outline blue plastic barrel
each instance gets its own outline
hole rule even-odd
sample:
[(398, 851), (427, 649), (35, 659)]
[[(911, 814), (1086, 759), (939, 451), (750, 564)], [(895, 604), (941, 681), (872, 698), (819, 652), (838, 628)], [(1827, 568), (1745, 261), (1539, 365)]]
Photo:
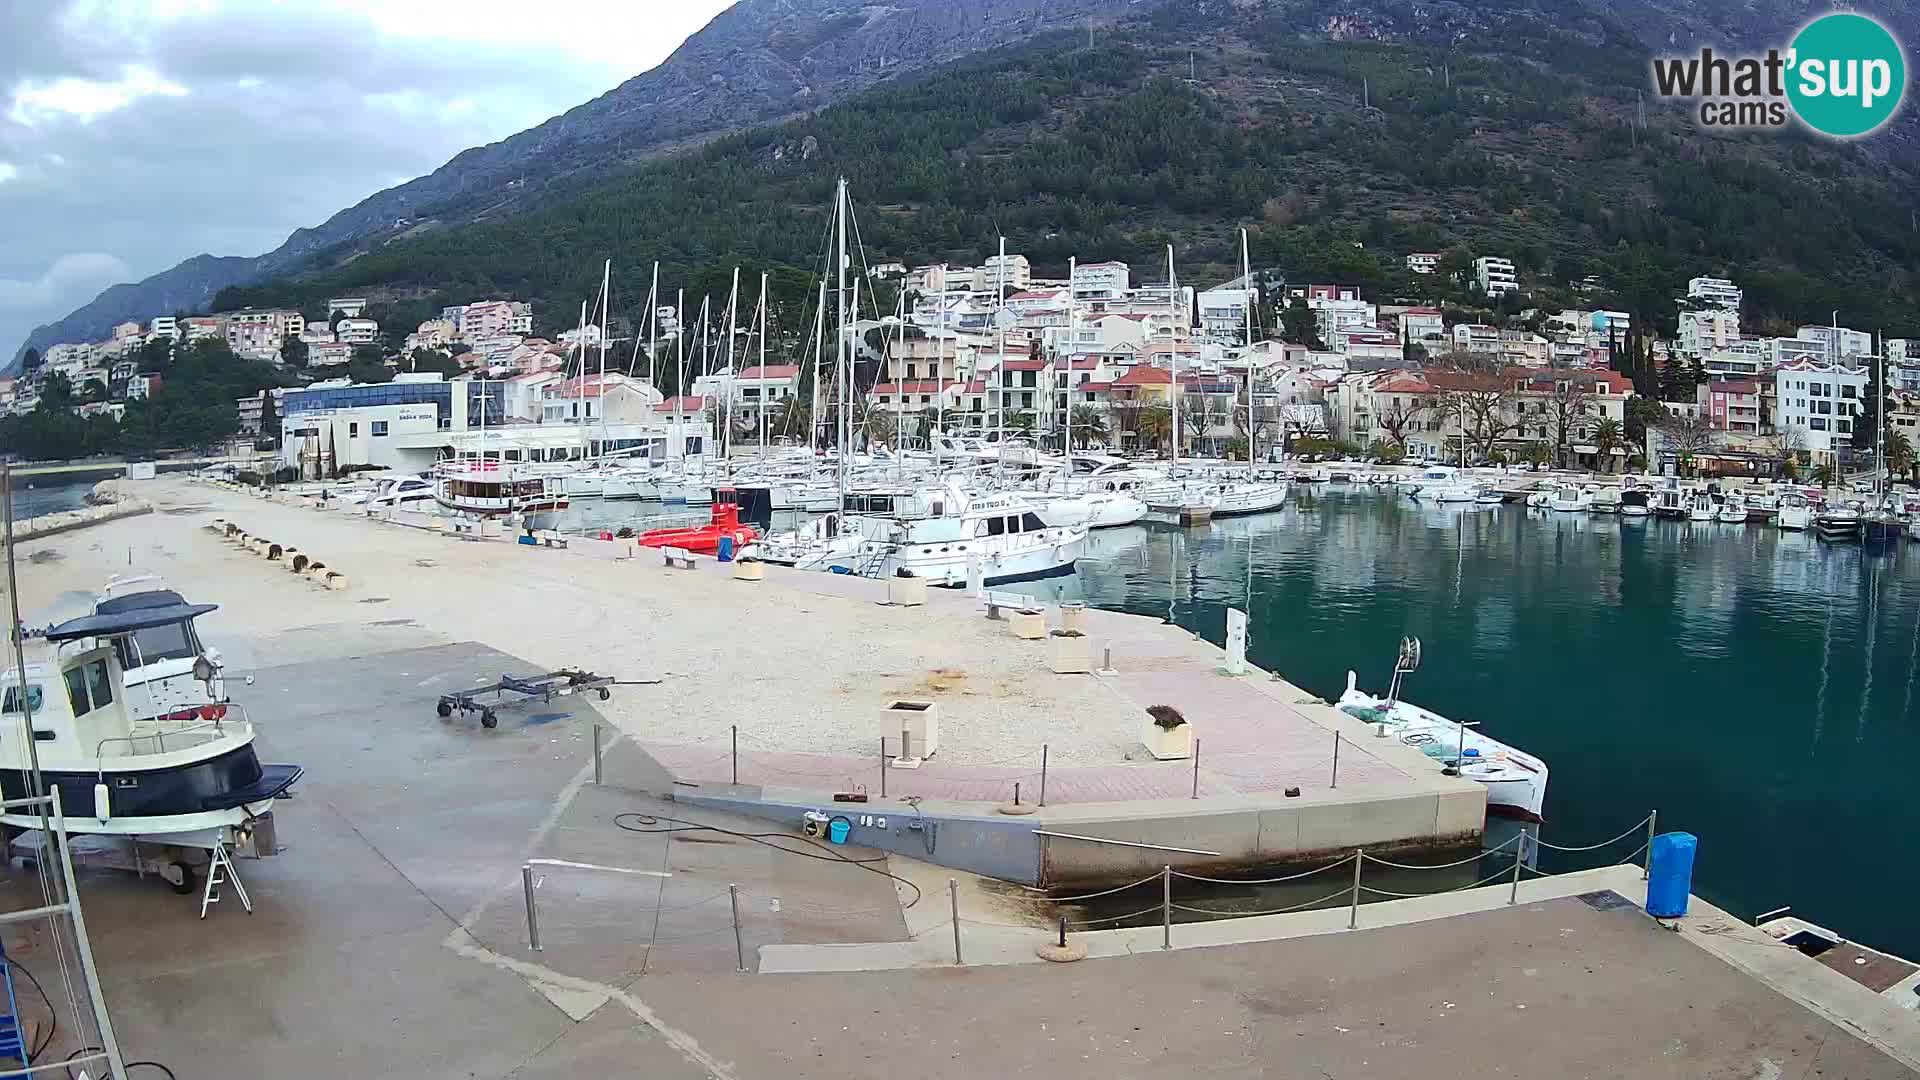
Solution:
[(835, 817), (829, 822), (828, 838), (830, 843), (838, 845), (846, 843), (850, 830), (850, 821), (843, 817)]
[(733, 561), (734, 543), (733, 537), (724, 535), (718, 538), (717, 555), (717, 561), (723, 563)]
[(1661, 918), (1680, 918), (1686, 914), (1691, 890), (1691, 878), (1698, 839), (1690, 833), (1675, 832), (1657, 835), (1651, 844), (1646, 912), (1650, 915)]

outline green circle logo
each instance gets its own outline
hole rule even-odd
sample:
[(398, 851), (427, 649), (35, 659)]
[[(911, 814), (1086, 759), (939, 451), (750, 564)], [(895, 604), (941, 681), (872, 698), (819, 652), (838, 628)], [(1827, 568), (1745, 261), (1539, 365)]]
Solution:
[(1789, 55), (1788, 96), (1798, 117), (1816, 131), (1838, 138), (1852, 138), (1872, 133), (1891, 118), (1903, 99), (1907, 78), (1903, 48), (1888, 30), (1870, 17), (1849, 13), (1835, 13), (1818, 18), (1803, 28), (1793, 41)]

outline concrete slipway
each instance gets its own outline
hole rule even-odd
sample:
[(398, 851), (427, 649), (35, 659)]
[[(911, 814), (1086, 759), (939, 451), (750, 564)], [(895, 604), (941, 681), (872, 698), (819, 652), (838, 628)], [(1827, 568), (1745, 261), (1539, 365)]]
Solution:
[[(196, 531), (207, 510), (110, 525), (28, 549), (23, 593), (90, 587), (129, 560), (160, 569), (190, 596), (226, 603), (205, 628), (256, 683), (236, 692), (264, 722), (263, 756), (309, 767), (297, 797), (277, 810), (283, 854), (241, 864), (257, 913), (223, 903), (208, 917), (155, 881), (99, 870), (80, 882), (123, 1045), (186, 1076), (778, 1077), (1047, 1075), (1061, 1077), (1916, 1076), (1911, 1016), (1859, 999), (1859, 988), (1702, 905), (1672, 934), (1638, 912), (1637, 869), (1526, 882), (1513, 905), (1503, 887), (1367, 906), (1353, 931), (1343, 910), (1175, 927), (1170, 951), (1156, 929), (1078, 935), (1094, 958), (1066, 967), (1029, 962), (1045, 932), (970, 877), (892, 856), (882, 866), (914, 887), (858, 867), (801, 858), (729, 834), (634, 832), (634, 812), (750, 831), (790, 831), (688, 802), (654, 748), (698, 744), (623, 738), (606, 753), (604, 785), (591, 783), (591, 724), (656, 735), (682, 732), (663, 700), (691, 701), (701, 660), (649, 629), (681, 612), (649, 595), (609, 597), (572, 581), (579, 553), (525, 552), (381, 530), (282, 507), (233, 502), (220, 513), (309, 532), (339, 566), (367, 565), (346, 593), (321, 592)], [(620, 687), (610, 703), (572, 699), (505, 713), (498, 731), (432, 714), (437, 694), (512, 671), (573, 661), (630, 676), (687, 672), (658, 687)], [(518, 875), (528, 858), (549, 859), (538, 890), (544, 950), (529, 951)], [(636, 565), (603, 568), (678, 591), (731, 585)], [(955, 966), (944, 885), (961, 877), (959, 917), (969, 963)], [(43, 942), (8, 934), (9, 954), (47, 974)], [(746, 973), (737, 969), (728, 885), (737, 885)], [(31, 877), (15, 872), (6, 887), (15, 905), (37, 903)], [(661, 879), (570, 869), (556, 863), (651, 870)], [(841, 599), (868, 618), (926, 619)], [(735, 675), (764, 696), (782, 691), (742, 666)], [(960, 612), (951, 637), (990, 625)], [(794, 610), (819, 604), (797, 588), (780, 602)], [(472, 638), (522, 634), (528, 649)], [(908, 670), (893, 656), (864, 659), (886, 671)], [(715, 698), (738, 701), (745, 691), (714, 684)], [(489, 559), (513, 559), (510, 574), (488, 573)], [(1100, 813), (1071, 799), (1057, 813)]]

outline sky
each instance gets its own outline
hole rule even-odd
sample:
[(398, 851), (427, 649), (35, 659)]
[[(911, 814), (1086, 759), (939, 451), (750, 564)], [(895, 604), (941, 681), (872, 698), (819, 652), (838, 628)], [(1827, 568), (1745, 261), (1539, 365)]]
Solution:
[(111, 284), (142, 279), (199, 253), (254, 256), (275, 248), (297, 227), (312, 226), (375, 192), (429, 172), (461, 150), (507, 137), (600, 94), (656, 64), (728, 4), (727, 0), (246, 0), (0, 0), (0, 360), (10, 357), (34, 326), (61, 318)]

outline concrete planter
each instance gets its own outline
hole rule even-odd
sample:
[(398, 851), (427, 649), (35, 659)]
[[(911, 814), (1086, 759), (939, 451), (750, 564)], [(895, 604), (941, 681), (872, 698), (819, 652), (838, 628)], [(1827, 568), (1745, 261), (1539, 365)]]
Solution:
[(1178, 760), (1191, 758), (1193, 743), (1193, 727), (1190, 723), (1181, 725), (1170, 730), (1161, 727), (1149, 717), (1144, 723), (1141, 740), (1150, 755), (1157, 760)]
[(1059, 629), (1069, 631), (1081, 631), (1085, 629), (1084, 622), (1087, 609), (1085, 603), (1062, 603), (1059, 608)]
[(939, 740), (939, 707), (937, 702), (921, 700), (896, 700), (884, 710), (881, 720), (881, 733), (884, 745), (889, 742), (898, 748), (898, 757), (905, 759), (925, 759), (937, 752)]
[(1076, 630), (1064, 629), (1053, 632), (1048, 638), (1048, 661), (1051, 671), (1056, 674), (1084, 674), (1093, 672), (1094, 664), (1092, 639)]
[(1007, 617), (1009, 628), (1013, 636), (1025, 640), (1040, 640), (1046, 636), (1046, 629), (1044, 613), (1038, 610), (1011, 611)]
[(765, 564), (757, 561), (735, 561), (732, 565), (731, 575), (733, 579), (745, 581), (763, 581), (765, 576)]
[(928, 583), (926, 578), (897, 576), (888, 579), (888, 603), (895, 606), (922, 606), (926, 604), (928, 593)]

